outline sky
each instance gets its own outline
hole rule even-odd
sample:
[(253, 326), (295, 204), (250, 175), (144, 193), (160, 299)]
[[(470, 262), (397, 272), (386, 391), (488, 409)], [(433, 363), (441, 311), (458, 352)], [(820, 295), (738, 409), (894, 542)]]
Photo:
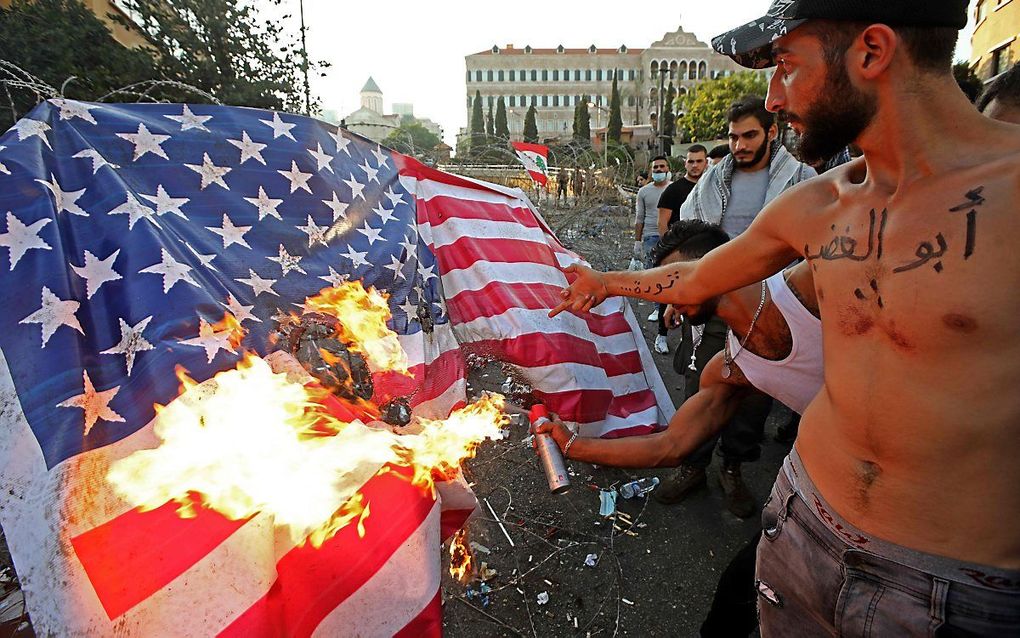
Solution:
[[(508, 44), (517, 46), (584, 48), (591, 46), (644, 48), (681, 25), (707, 43), (713, 36), (764, 14), (770, 0), (685, 0), (661, 3), (656, 15), (646, 3), (631, 5), (626, 2), (522, 0), (501, 3), (458, 0), (386, 0), (303, 0), (310, 58), (331, 62), (325, 78), (312, 77), (312, 92), (320, 98), (323, 108), (337, 111), (341, 117), (360, 107), (360, 90), (370, 75), (383, 91), (387, 113), (394, 102), (414, 104), (415, 116), (431, 118), (444, 128), (444, 140), (453, 147), (458, 129), (466, 125), (465, 55)], [(968, 24), (956, 56), (964, 60), (969, 54), (969, 38), (974, 26)], [(298, 0), (283, 0), (285, 10), (293, 12), (294, 33), (298, 32)]]

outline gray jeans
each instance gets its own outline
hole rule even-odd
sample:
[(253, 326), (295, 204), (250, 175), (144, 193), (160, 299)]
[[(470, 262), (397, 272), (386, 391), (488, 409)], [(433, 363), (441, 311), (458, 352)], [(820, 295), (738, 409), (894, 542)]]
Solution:
[(763, 537), (758, 546), (756, 580), (762, 638), (812, 636), (879, 637), (923, 636), (936, 637), (978, 636), (1001, 637), (1020, 636), (1020, 572), (967, 563), (915, 551), (870, 536), (846, 522), (820, 497), (794, 451), (786, 460), (762, 513)]

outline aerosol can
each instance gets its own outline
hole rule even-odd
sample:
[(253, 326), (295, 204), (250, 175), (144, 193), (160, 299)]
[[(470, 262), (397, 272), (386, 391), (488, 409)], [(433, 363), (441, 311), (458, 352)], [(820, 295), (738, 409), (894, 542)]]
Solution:
[(536, 404), (531, 409), (529, 414), (532, 427), (532, 433), (535, 434), (537, 454), (548, 481), (550, 490), (554, 494), (561, 494), (570, 489), (570, 483), (562, 454), (556, 442), (549, 433), (538, 434), (534, 430), (541, 424), (549, 421), (547, 408), (542, 404)]

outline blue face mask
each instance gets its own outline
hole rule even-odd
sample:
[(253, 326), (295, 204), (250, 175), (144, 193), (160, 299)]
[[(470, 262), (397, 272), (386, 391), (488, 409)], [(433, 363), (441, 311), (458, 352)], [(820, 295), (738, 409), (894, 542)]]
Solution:
[(662, 173), (656, 172), (652, 174), (652, 178), (654, 182), (659, 183), (665, 181), (668, 177), (668, 173)]

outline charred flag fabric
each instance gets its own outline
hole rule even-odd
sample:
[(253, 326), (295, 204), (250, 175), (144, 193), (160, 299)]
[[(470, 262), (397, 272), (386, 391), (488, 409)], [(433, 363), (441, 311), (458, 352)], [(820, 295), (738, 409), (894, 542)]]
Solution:
[[(174, 503), (146, 513), (133, 509), (110, 489), (105, 477), (112, 462), (158, 443), (153, 431), (154, 404), (166, 405), (178, 394), (177, 365), (198, 382), (237, 365), (244, 349), (265, 354), (275, 317), (297, 311), (306, 297), (350, 279), (388, 293), (394, 329), (410, 361), (411, 376), (374, 374), (377, 397), (407, 396), (416, 414), (441, 418), (466, 401), (466, 353), (481, 352), (513, 365), (554, 412), (580, 424), (585, 435), (612, 436), (648, 432), (664, 423), (673, 408), (627, 304), (611, 299), (588, 317), (546, 318), (565, 280), (560, 267), (578, 259), (555, 239), (523, 193), (442, 173), (331, 125), (301, 116), (238, 107), (160, 104), (109, 105), (53, 100), (43, 103), (0, 138), (0, 303), (0, 516), (37, 634), (107, 635), (440, 635), (440, 542), (472, 512), (474, 500), (456, 491), (427, 494), (392, 472), (376, 474), (361, 489), (372, 508), (362, 537), (349, 525), (319, 548), (293, 543), (264, 515), (235, 522), (207, 509), (181, 519)], [(213, 327), (229, 312), (248, 333), (239, 347)]]

